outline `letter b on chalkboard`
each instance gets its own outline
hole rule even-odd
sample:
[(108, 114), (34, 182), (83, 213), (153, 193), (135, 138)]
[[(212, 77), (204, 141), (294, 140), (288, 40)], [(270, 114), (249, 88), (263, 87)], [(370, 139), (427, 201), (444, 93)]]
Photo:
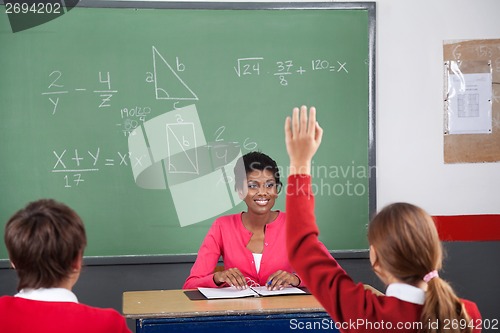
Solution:
[(145, 122), (143, 127), (136, 128), (130, 135), (128, 140), (132, 169), (136, 185), (146, 189), (166, 189), (170, 190), (180, 225), (185, 226), (197, 223), (222, 213), (237, 205), (241, 201), (234, 189), (234, 169), (241, 154), (241, 150), (238, 144), (221, 142), (207, 143), (201, 125), (195, 105), (185, 107), (169, 112)]

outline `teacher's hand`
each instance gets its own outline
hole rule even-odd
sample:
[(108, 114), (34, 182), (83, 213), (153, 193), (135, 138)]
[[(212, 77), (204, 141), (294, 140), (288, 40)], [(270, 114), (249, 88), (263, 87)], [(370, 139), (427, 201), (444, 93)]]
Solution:
[(213, 279), (216, 284), (219, 285), (226, 283), (239, 289), (244, 289), (248, 288), (248, 286), (245, 278), (238, 268), (231, 268), (226, 270), (214, 273)]
[(296, 107), (293, 110), (292, 118), (287, 117), (285, 123), (285, 139), (287, 151), (290, 158), (290, 169), (289, 174), (304, 174), (309, 175), (311, 172), (311, 161), (321, 142), (323, 131), (316, 120), (316, 109), (312, 106), (309, 111), (309, 119), (307, 115), (307, 107), (303, 105), (300, 109)]
[(269, 276), (266, 283), (267, 290), (280, 290), (286, 287), (291, 286), (295, 286), (295, 287), (300, 285), (300, 279), (294, 274), (281, 270), (279, 270)]

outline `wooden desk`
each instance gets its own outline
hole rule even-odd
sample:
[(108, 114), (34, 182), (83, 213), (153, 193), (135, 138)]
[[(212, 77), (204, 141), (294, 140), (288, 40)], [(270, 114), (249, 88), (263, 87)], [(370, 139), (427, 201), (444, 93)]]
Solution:
[(157, 291), (147, 291), (127, 292), (123, 293), (123, 313), (126, 318), (136, 319), (136, 333), (185, 332), (215, 332), (219, 333), (230, 332), (246, 333), (255, 332), (263, 333), (268, 332), (289, 332), (294, 330), (298, 331), (319, 332), (339, 332), (335, 328), (334, 323), (322, 307), (312, 295), (295, 295), (264, 297), (252, 297), (232, 299), (200, 300), (191, 300), (184, 294), (183, 290), (159, 290)]

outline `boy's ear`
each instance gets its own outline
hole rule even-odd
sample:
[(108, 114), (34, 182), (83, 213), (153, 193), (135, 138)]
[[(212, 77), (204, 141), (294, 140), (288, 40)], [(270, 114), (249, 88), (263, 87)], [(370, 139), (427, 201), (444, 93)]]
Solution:
[(74, 272), (78, 272), (82, 270), (81, 269), (83, 264), (83, 255), (80, 251), (79, 255), (75, 259), (72, 265), (72, 269)]

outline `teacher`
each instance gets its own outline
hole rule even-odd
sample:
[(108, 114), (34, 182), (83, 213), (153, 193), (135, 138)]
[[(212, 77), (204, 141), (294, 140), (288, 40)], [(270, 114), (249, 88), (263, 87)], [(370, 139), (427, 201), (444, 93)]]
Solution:
[[(202, 287), (222, 287), (233, 286), (239, 289), (245, 289), (249, 286), (266, 286), (271, 290), (277, 290), (289, 286), (299, 286), (301, 282), (300, 278), (295, 274), (288, 260), (285, 242), (285, 213), (278, 210), (272, 210), (282, 186), (277, 165), (273, 159), (261, 152), (250, 152), (239, 159), (234, 169), (235, 175), (235, 189), (240, 197), (246, 204), (248, 210), (237, 214), (223, 216), (216, 219), (204, 239), (198, 252), (197, 258), (183, 287), (187, 289)], [(217, 271), (215, 269), (222, 255), (225, 269)]]

